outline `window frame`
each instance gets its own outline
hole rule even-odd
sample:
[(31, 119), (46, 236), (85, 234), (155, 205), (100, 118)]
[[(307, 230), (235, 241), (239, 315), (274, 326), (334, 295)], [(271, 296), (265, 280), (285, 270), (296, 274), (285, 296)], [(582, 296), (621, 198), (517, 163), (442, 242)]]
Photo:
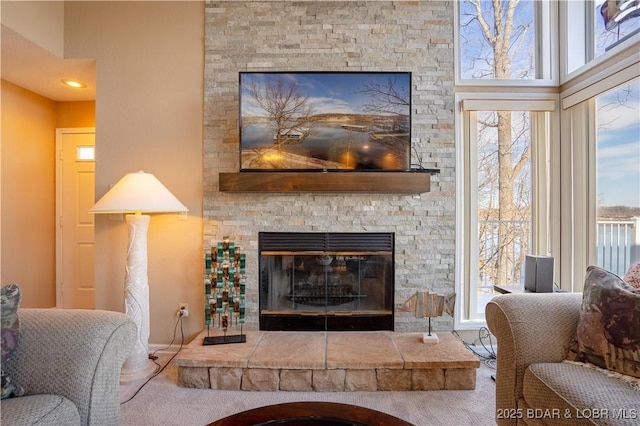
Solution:
[(487, 87), (495, 86), (500, 87), (557, 87), (559, 83), (559, 59), (558, 45), (556, 41), (559, 37), (559, 17), (557, 0), (534, 0), (535, 32), (536, 73), (543, 76), (529, 79), (463, 79), (461, 73), (460, 10), (459, 1), (454, 2), (454, 49), (455, 53), (454, 65), (455, 85), (462, 87), (468, 86)]
[(561, 116), (562, 122), (568, 124), (562, 127), (562, 143), (561, 160), (568, 167), (563, 167), (560, 181), (563, 194), (561, 209), (565, 213), (562, 218), (569, 218), (563, 222), (560, 235), (562, 246), (560, 277), (564, 289), (574, 292), (582, 292), (586, 268), (592, 264), (597, 264), (597, 183), (596, 174), (597, 138), (596, 99), (599, 95), (640, 77), (640, 68), (636, 68), (635, 75), (628, 79), (630, 73), (618, 72), (604, 77), (590, 88), (563, 98)]
[(557, 94), (529, 92), (525, 95), (516, 93), (474, 92), (456, 92), (456, 120), (458, 124), (456, 135), (456, 166), (457, 170), (456, 189), (456, 230), (456, 255), (459, 260), (456, 264), (456, 293), (459, 294), (454, 321), (454, 327), (461, 330), (474, 329), (487, 325), (484, 316), (474, 310), (477, 285), (477, 275), (471, 271), (477, 271), (477, 232), (477, 191), (472, 189), (477, 187), (476, 174), (472, 165), (477, 163), (475, 145), (476, 141), (473, 121), (476, 111), (496, 111), (500, 110), (529, 111), (531, 115), (532, 151), (531, 156), (532, 192), (531, 199), (532, 231), (531, 251), (537, 254), (554, 255), (559, 252), (558, 242), (551, 237), (558, 227), (559, 217), (558, 201), (560, 195), (558, 185), (553, 185), (553, 177), (558, 175), (559, 133), (557, 114), (559, 100)]
[(595, 170), (596, 138), (595, 98), (599, 95), (635, 78), (640, 77), (640, 37), (632, 37), (630, 43), (623, 43), (580, 69), (561, 88), (560, 98), (561, 106), (560, 117), (562, 124), (560, 162), (564, 165), (561, 172), (559, 185), (563, 195), (560, 206), (562, 221), (559, 235), (560, 261), (559, 279), (564, 290), (575, 292), (582, 291), (587, 266), (597, 261), (596, 244), (596, 208), (597, 194)]
[[(568, 291), (581, 291), (587, 266), (596, 261), (596, 237), (594, 232), (596, 220), (595, 131), (588, 123), (595, 123), (595, 97), (624, 83), (640, 76), (640, 33), (633, 36), (569, 74), (567, 70), (567, 9), (562, 1), (549, 0), (551, 19), (565, 23), (549, 28), (552, 71), (556, 76), (549, 80), (460, 80), (459, 75), (459, 54), (454, 58), (455, 78), (455, 91), (456, 203), (456, 240), (455, 289), (458, 294), (454, 322), (455, 330), (476, 330), (487, 325), (485, 321), (464, 319), (462, 315), (467, 297), (465, 291), (468, 248), (464, 245), (470, 231), (466, 226), (469, 212), (465, 210), (468, 185), (465, 180), (468, 172), (465, 168), (465, 129), (462, 101), (469, 99), (493, 101), (504, 99), (522, 100), (546, 99), (556, 101), (556, 111), (549, 114), (550, 126), (546, 129), (536, 129), (548, 133), (546, 165), (548, 174), (546, 178), (532, 168), (533, 184), (546, 189), (546, 209), (534, 202), (532, 221), (540, 224), (539, 229), (544, 230), (543, 221), (546, 216), (548, 241), (539, 240), (540, 247), (548, 247), (554, 258), (554, 278), (562, 289)], [(459, 53), (459, 9), (456, 1), (455, 8), (454, 46)], [(593, 107), (589, 107), (588, 100), (592, 99)]]
[[(628, 56), (625, 52), (631, 49), (636, 49), (640, 41), (640, 33), (636, 33), (599, 56), (594, 58), (595, 52), (594, 42), (595, 36), (595, 27), (593, 17), (589, 9), (589, 5), (595, 5), (594, 0), (580, 0), (584, 7), (579, 10), (572, 9), (569, 13), (569, 6), (577, 4), (577, 2), (559, 2), (559, 21), (564, 23), (559, 34), (561, 66), (560, 79), (560, 86), (572, 81), (579, 80), (581, 76), (587, 74), (594, 69), (614, 67), (618, 65), (613, 59), (621, 56)], [(584, 63), (569, 73), (569, 44), (571, 39), (573, 42), (571, 50), (575, 52), (579, 49), (583, 53)], [(583, 29), (583, 34), (572, 37), (579, 29)], [(582, 45), (576, 48), (575, 42), (582, 42)], [(573, 25), (570, 32), (570, 20)]]

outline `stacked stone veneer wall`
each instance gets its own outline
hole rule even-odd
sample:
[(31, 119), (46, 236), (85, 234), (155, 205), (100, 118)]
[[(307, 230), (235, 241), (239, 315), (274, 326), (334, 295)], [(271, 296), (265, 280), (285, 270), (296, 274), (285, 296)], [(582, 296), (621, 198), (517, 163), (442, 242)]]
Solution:
[[(204, 250), (228, 234), (247, 254), (247, 329), (258, 329), (258, 232), (263, 231), (323, 232), (395, 232), (396, 244), (395, 302), (397, 307), (418, 289), (447, 293), (454, 291), (455, 248), (455, 197), (453, 1), (256, 1), (252, 2), (216, 1), (206, 3), (205, 73), (204, 210)], [(440, 173), (432, 176), (430, 192), (418, 195), (372, 194), (313, 194), (309, 193), (251, 194), (218, 192), (218, 173), (239, 171), (239, 102), (238, 83), (240, 71), (412, 71), (412, 162), (440, 169)], [(395, 331), (423, 331), (426, 321), (396, 310)], [(444, 316), (433, 323), (436, 328), (451, 328), (452, 319)]]
[(448, 368), (396, 369), (379, 368), (375, 369), (286, 369), (223, 367), (179, 367), (178, 378), (178, 385), (182, 387), (237, 391), (241, 390), (252, 391), (304, 391), (333, 392), (356, 391), (413, 391), (448, 390), (473, 390), (476, 386), (476, 368)]

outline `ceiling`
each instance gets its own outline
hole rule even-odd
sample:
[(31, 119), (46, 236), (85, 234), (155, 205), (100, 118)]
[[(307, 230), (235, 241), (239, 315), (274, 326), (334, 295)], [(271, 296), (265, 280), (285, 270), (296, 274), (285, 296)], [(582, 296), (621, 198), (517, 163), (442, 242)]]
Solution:
[[(2, 24), (1, 35), (1, 78), (5, 80), (38, 94), (51, 100), (60, 102), (77, 101), (88, 101), (95, 100), (96, 92), (96, 61), (91, 59), (63, 59), (32, 42), (6, 26)], [(82, 81), (87, 84), (86, 88), (76, 89), (63, 85), (60, 80), (72, 78)]]

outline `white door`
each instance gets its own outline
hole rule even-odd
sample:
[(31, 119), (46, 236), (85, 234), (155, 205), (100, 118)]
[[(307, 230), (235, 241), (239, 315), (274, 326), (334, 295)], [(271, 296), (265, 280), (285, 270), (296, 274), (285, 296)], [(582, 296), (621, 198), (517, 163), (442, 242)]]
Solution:
[(91, 128), (56, 129), (56, 154), (57, 158), (56, 171), (56, 274), (57, 289), (56, 302), (58, 308), (87, 309), (95, 309), (94, 260), (94, 217), (88, 211), (94, 203), (95, 143), (95, 129)]

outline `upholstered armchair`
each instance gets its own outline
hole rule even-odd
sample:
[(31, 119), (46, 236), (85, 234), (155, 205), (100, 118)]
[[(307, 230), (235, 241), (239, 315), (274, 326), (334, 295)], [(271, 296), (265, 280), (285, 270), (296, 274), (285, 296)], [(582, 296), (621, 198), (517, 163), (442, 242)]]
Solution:
[(560, 363), (565, 359), (569, 345), (574, 337), (579, 319), (581, 298), (581, 294), (567, 294), (549, 293), (545, 294), (512, 294), (495, 297), (487, 306), (485, 311), (489, 329), (497, 337), (498, 349), (496, 380), (496, 409), (500, 415), (497, 417), (498, 424), (516, 424), (520, 413), (527, 408), (524, 402), (524, 393), (523, 389), (525, 372), (530, 365), (540, 363)]
[(18, 309), (19, 333), (17, 346), (1, 368), (16, 386), (24, 390), (24, 395), (1, 400), (2, 424), (10, 425), (41, 424), (117, 425), (119, 421), (119, 377), (122, 364), (132, 350), (137, 332), (135, 324), (123, 313), (104, 311), (53, 309)]
[(571, 348), (575, 348), (576, 331), (580, 323), (583, 295), (578, 293), (544, 293), (540, 294), (513, 294), (496, 296), (487, 304), (485, 312), (488, 326), (497, 339), (496, 396), (496, 421), (500, 426), (525, 424), (567, 426), (600, 424), (607, 425), (637, 425), (640, 418), (640, 393), (634, 383), (637, 379), (599, 368), (589, 363), (568, 360)]

